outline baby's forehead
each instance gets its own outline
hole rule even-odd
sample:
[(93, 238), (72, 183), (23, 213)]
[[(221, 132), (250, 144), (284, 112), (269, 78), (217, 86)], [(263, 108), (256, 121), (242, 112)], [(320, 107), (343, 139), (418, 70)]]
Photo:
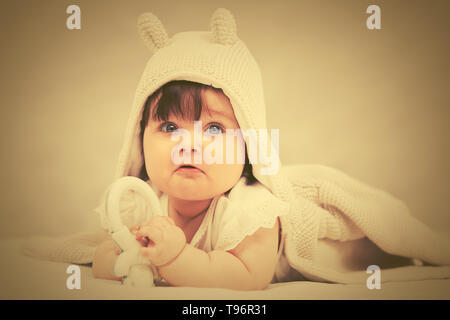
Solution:
[(220, 92), (215, 91), (210, 89), (206, 89), (204, 93), (204, 103), (202, 113), (206, 112), (205, 113), (210, 116), (221, 116), (227, 118), (231, 120), (235, 120), (235, 117), (233, 107), (230, 101), (226, 95)]

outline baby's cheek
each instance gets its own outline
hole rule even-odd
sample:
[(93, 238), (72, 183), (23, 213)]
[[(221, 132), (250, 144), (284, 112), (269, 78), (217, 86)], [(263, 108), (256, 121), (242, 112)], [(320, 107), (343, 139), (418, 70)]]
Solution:
[(165, 167), (168, 168), (172, 165), (171, 156), (171, 152), (172, 148), (170, 144), (163, 140), (162, 142), (160, 138), (155, 137), (153, 140), (149, 139), (148, 143), (144, 147), (144, 157), (146, 161), (146, 165), (153, 168), (158, 168), (160, 169)]
[(233, 187), (239, 180), (241, 178), (244, 166), (243, 164), (233, 163), (235, 164), (224, 164), (219, 166), (221, 167), (216, 170), (220, 173), (218, 173), (220, 176), (219, 180), (224, 190), (224, 192), (229, 189)]

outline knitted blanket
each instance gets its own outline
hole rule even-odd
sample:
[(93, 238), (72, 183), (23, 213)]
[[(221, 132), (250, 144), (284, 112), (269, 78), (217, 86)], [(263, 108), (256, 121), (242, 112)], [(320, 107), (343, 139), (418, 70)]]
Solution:
[[(292, 203), (291, 213), (282, 220), (283, 230), (286, 234), (285, 253), (290, 265), (310, 279), (344, 283), (365, 283), (368, 277), (366, 269), (370, 264), (361, 265), (361, 260), (376, 262), (380, 255), (373, 250), (373, 258), (364, 250), (368, 248), (365, 242), (357, 240), (364, 238), (373, 243), (371, 250), (375, 247), (390, 255), (412, 258), (422, 264), (442, 265), (442, 267), (432, 266), (406, 266), (381, 270), (381, 282), (408, 280), (417, 280), (450, 277), (450, 236), (435, 231), (412, 216), (410, 211), (404, 203), (385, 191), (374, 188), (352, 178), (342, 172), (328, 167), (316, 165), (299, 165), (285, 168), (285, 174), (289, 179), (296, 196)], [(336, 259), (346, 259), (346, 267), (338, 271), (330, 267), (333, 263), (323, 264), (318, 257), (320, 253), (318, 242), (324, 240), (333, 241), (338, 254), (340, 246), (342, 250)], [(349, 242), (353, 242), (352, 252), (344, 252)], [(353, 266), (360, 266), (359, 270)]]
[[(289, 214), (281, 218), (282, 234), (284, 241), (284, 253), (290, 265), (308, 279), (312, 280), (342, 283), (365, 283), (369, 275), (365, 272), (368, 266), (361, 262), (362, 254), (366, 260), (376, 264), (380, 255), (374, 251), (368, 251), (366, 240), (375, 245), (370, 246), (391, 255), (417, 259), (431, 265), (425, 266), (415, 266), (409, 265), (381, 270), (381, 282), (450, 278), (450, 237), (433, 230), (412, 216), (409, 209), (405, 204), (388, 193), (369, 186), (335, 169), (318, 165), (297, 165), (283, 167), (282, 173), (287, 177), (294, 195)], [(60, 238), (42, 237), (31, 237), (24, 243), (23, 253), (29, 256), (55, 261), (83, 264), (92, 262), (96, 246), (107, 238), (108, 234), (104, 230), (91, 233), (81, 233)], [(336, 255), (333, 259), (343, 261), (344, 268), (335, 269), (333, 261), (324, 263), (320, 258), (321, 250), (320, 241), (330, 241), (334, 244)], [(352, 244), (350, 252), (348, 244)]]

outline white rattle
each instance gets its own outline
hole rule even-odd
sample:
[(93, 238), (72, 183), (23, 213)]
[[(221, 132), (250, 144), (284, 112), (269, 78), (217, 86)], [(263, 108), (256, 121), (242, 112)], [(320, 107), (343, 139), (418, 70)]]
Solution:
[(123, 284), (144, 287), (149, 287), (154, 286), (154, 282), (159, 276), (155, 267), (151, 266), (149, 262), (138, 253), (142, 246), (136, 239), (127, 226), (122, 223), (119, 205), (123, 194), (128, 191), (133, 190), (143, 197), (147, 204), (150, 205), (150, 216), (148, 216), (148, 210), (145, 219), (147, 220), (156, 215), (161, 216), (162, 212), (158, 197), (147, 183), (135, 177), (127, 176), (117, 180), (112, 184), (106, 197), (106, 218), (108, 219), (109, 231), (112, 239), (118, 245), (122, 252), (118, 257), (113, 267), (113, 274), (118, 277), (124, 277)]

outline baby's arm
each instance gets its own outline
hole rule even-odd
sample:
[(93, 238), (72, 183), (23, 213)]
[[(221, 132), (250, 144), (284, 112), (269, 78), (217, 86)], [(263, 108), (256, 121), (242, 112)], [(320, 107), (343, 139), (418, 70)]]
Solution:
[(112, 273), (112, 269), (115, 261), (120, 252), (120, 251), (112, 240), (108, 239), (103, 242), (96, 248), (93, 261), (92, 270), (94, 277), (97, 278), (111, 280), (116, 280), (120, 281), (123, 278), (115, 277)]
[[(103, 242), (96, 248), (93, 261), (92, 270), (94, 277), (96, 278), (121, 281), (122, 279), (121, 277), (117, 277), (113, 275), (113, 270), (114, 264), (117, 258), (120, 253), (120, 250), (114, 242), (110, 239)], [(130, 230), (134, 235), (137, 231), (137, 227), (131, 227)]]
[[(214, 287), (244, 290), (258, 290), (266, 288), (272, 279), (275, 270), (278, 245), (278, 229), (279, 225), (278, 218), (273, 228), (261, 228), (252, 235), (247, 237), (234, 249), (227, 251), (215, 250), (207, 253), (188, 244), (182, 244), (185, 246), (174, 260), (169, 259), (169, 263), (158, 267), (159, 274), (170, 284), (177, 286), (208, 287)], [(153, 248), (143, 248), (142, 253), (152, 261), (158, 241)], [(170, 232), (164, 232), (164, 238), (161, 243), (170, 237)], [(138, 236), (145, 236), (146, 229), (142, 228)], [(178, 228), (172, 223), (172, 229)], [(161, 247), (161, 251), (170, 252)]]

